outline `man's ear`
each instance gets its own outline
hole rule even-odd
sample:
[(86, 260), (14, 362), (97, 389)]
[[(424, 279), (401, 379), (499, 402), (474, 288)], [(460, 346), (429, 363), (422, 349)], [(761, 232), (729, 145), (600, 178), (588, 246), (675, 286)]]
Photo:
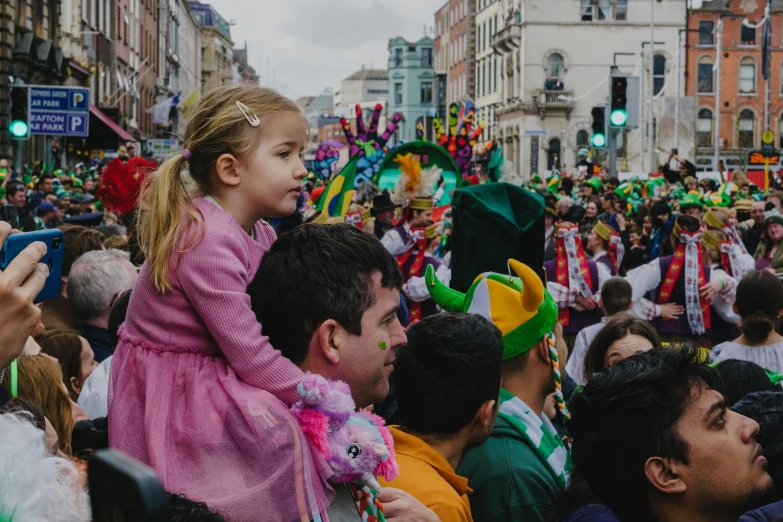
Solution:
[(313, 348), (312, 343), (316, 343), (316, 347), (326, 360), (333, 364), (337, 364), (340, 360), (340, 336), (342, 329), (336, 321), (332, 319), (328, 319), (319, 325), (311, 343), (311, 349)]
[(672, 494), (683, 493), (687, 490), (687, 486), (682, 478), (677, 471), (678, 463), (670, 459), (666, 459), (659, 457), (651, 457), (645, 462), (644, 471), (648, 482), (654, 489), (663, 494)]
[(536, 345), (533, 349), (535, 352), (535, 356), (539, 358), (541, 362), (548, 366), (551, 365), (551, 358), (549, 349), (548, 342), (549, 335), (542, 338)]
[(631, 310), (632, 309), (634, 305), (634, 301), (632, 300), (631, 300), (628, 305), (627, 310)]
[(239, 184), (240, 179), (237, 171), (240, 166), (238, 159), (230, 154), (223, 154), (216, 160), (216, 169), (218, 177), (223, 184), (230, 186), (235, 186)]
[(480, 430), (485, 430), (493, 420), (497, 405), (497, 400), (491, 400), (483, 403), (474, 416), (474, 423)]
[(82, 386), (82, 382), (78, 379), (76, 377), (72, 376), (70, 379), (69, 383), (71, 388), (77, 395), (81, 393)]

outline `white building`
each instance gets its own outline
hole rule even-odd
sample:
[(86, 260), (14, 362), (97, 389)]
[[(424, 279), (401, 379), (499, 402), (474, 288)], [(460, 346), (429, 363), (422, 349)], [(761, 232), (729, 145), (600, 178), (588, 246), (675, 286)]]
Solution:
[(386, 70), (368, 69), (363, 68), (346, 78), (334, 86), (334, 109), (354, 107), (357, 103), (374, 102), (376, 101), (383, 102), (387, 101), (389, 95), (388, 74)]
[[(655, 46), (654, 84), (655, 149), (668, 150), (672, 147), (674, 103), (677, 79), (678, 32), (686, 26), (686, 0), (659, 0), (652, 2), (620, 0), (499, 0), (499, 29), (491, 44), (498, 55), (498, 135), (504, 147), (506, 160), (513, 162), (524, 177), (550, 170), (556, 160), (563, 168), (575, 165), (577, 150), (588, 146), (591, 132), (591, 108), (607, 101), (609, 93), (608, 78), (617, 53), (633, 53), (633, 56), (616, 56), (619, 72), (641, 76), (643, 71), (641, 57), (643, 42), (650, 42), (651, 5), (654, 10), (655, 31), (654, 40), (664, 44)], [(646, 138), (644, 160), (640, 152), (642, 139), (639, 129), (628, 132), (618, 152), (617, 170), (635, 172), (651, 171)], [(680, 109), (680, 154), (692, 158), (694, 116), (690, 100), (682, 99)], [(562, 90), (544, 90), (547, 77), (558, 77), (563, 83)], [(649, 66), (647, 64), (643, 83), (645, 92), (649, 93)], [(654, 170), (667, 156), (656, 155)], [(597, 151), (597, 161), (601, 161), (605, 151)], [(649, 43), (644, 46), (649, 57)], [(685, 63), (683, 52), (682, 71)]]
[(500, 62), (499, 56), (492, 47), (493, 38), (503, 20), (500, 8), (502, 0), (476, 0), (476, 9), (475, 32), (476, 37), (475, 78), (475, 103), (477, 110), (477, 121), (486, 121), (487, 127), (480, 140), (485, 141), (492, 138), (497, 134), (496, 113), (497, 106), (500, 101), (497, 69)]

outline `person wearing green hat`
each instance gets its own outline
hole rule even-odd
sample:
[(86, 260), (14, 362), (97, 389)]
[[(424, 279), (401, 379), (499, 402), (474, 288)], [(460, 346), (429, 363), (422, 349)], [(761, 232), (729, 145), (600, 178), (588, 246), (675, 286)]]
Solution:
[(697, 196), (690, 194), (686, 194), (680, 201), (679, 207), (681, 214), (693, 216), (698, 219), (701, 219), (701, 214), (704, 210), (704, 206)]
[(599, 197), (602, 192), (602, 185), (601, 180), (595, 177), (591, 177), (591, 178), (585, 181), (582, 186), (587, 190), (587, 194), (583, 193), (583, 199), (586, 200), (591, 196), (595, 196)]
[(779, 275), (783, 275), (783, 248), (781, 248), (783, 241), (783, 216), (773, 210), (766, 213), (764, 224), (765, 236), (760, 242), (754, 256), (756, 260), (756, 269), (769, 271)]
[(570, 455), (550, 420), (543, 412), (553, 392), (560, 414), (566, 418), (570, 417), (562, 395), (562, 381), (567, 355), (556, 304), (539, 277), (530, 267), (510, 258), (508, 265), (517, 277), (490, 272), (480, 275), (465, 294), (449, 288), (438, 281), (431, 269), (426, 273), (427, 285), (434, 300), (446, 311), (478, 314), (490, 320), (501, 330), (503, 343), (502, 384), (498, 417), (489, 439), (483, 444), (469, 451), (459, 463), (457, 474), (466, 478), (473, 491), (470, 502), (473, 519), (477, 521), (502, 520), (543, 521), (552, 513), (559, 494), (564, 491), (571, 469)]

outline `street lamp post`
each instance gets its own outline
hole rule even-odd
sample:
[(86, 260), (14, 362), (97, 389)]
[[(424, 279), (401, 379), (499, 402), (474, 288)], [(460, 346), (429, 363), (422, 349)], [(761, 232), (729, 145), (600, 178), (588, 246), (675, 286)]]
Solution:
[(714, 70), (717, 80), (715, 96), (714, 135), (714, 144), (713, 167), (717, 171), (720, 151), (720, 109), (721, 87), (721, 69), (722, 47), (722, 38), (723, 18), (719, 17), (718, 22), (715, 27), (715, 31), (717, 35), (716, 52), (716, 60)]
[(653, 98), (654, 96), (654, 56), (655, 58), (654, 47), (655, 43), (654, 36), (654, 14), (655, 0), (650, 0), (651, 13), (650, 22), (650, 61), (649, 84), (649, 110), (648, 131), (649, 167), (652, 173), (656, 167), (655, 162), (654, 137)]

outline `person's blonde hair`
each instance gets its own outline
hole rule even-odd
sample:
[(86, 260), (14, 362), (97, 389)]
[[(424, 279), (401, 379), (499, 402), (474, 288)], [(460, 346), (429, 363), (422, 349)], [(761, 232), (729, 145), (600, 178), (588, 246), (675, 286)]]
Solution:
[[(45, 354), (40, 354), (29, 356), (21, 356), (17, 359), (18, 377), (18, 397), (28, 400), (40, 406), (45, 416), (51, 423), (58, 436), (58, 448), (66, 454), (71, 455), (71, 441), (74, 423), (70, 398), (64, 387), (61, 368), (57, 360)], [(3, 384), (8, 392), (8, 381), (11, 379), (5, 378)]]
[[(284, 112), (291, 112), (301, 115), (306, 128), (310, 128), (296, 103), (273, 90), (250, 84), (217, 88), (205, 94), (199, 103), (189, 121), (183, 146), (191, 153), (188, 161), (181, 152), (162, 164), (157, 171), (145, 180), (140, 203), (139, 242), (148, 264), (156, 288), (163, 293), (171, 289), (170, 264), (172, 257), (193, 247), (199, 242), (203, 233), (203, 219), (193, 203), (188, 188), (190, 183), (181, 175), (187, 161), (189, 177), (199, 193), (208, 194), (214, 189), (215, 165), (221, 155), (228, 153), (240, 159), (259, 145), (264, 132), (265, 118)], [(237, 105), (237, 101), (244, 104), (261, 120), (261, 125), (253, 128)], [(198, 230), (192, 234), (189, 227), (198, 224)]]

